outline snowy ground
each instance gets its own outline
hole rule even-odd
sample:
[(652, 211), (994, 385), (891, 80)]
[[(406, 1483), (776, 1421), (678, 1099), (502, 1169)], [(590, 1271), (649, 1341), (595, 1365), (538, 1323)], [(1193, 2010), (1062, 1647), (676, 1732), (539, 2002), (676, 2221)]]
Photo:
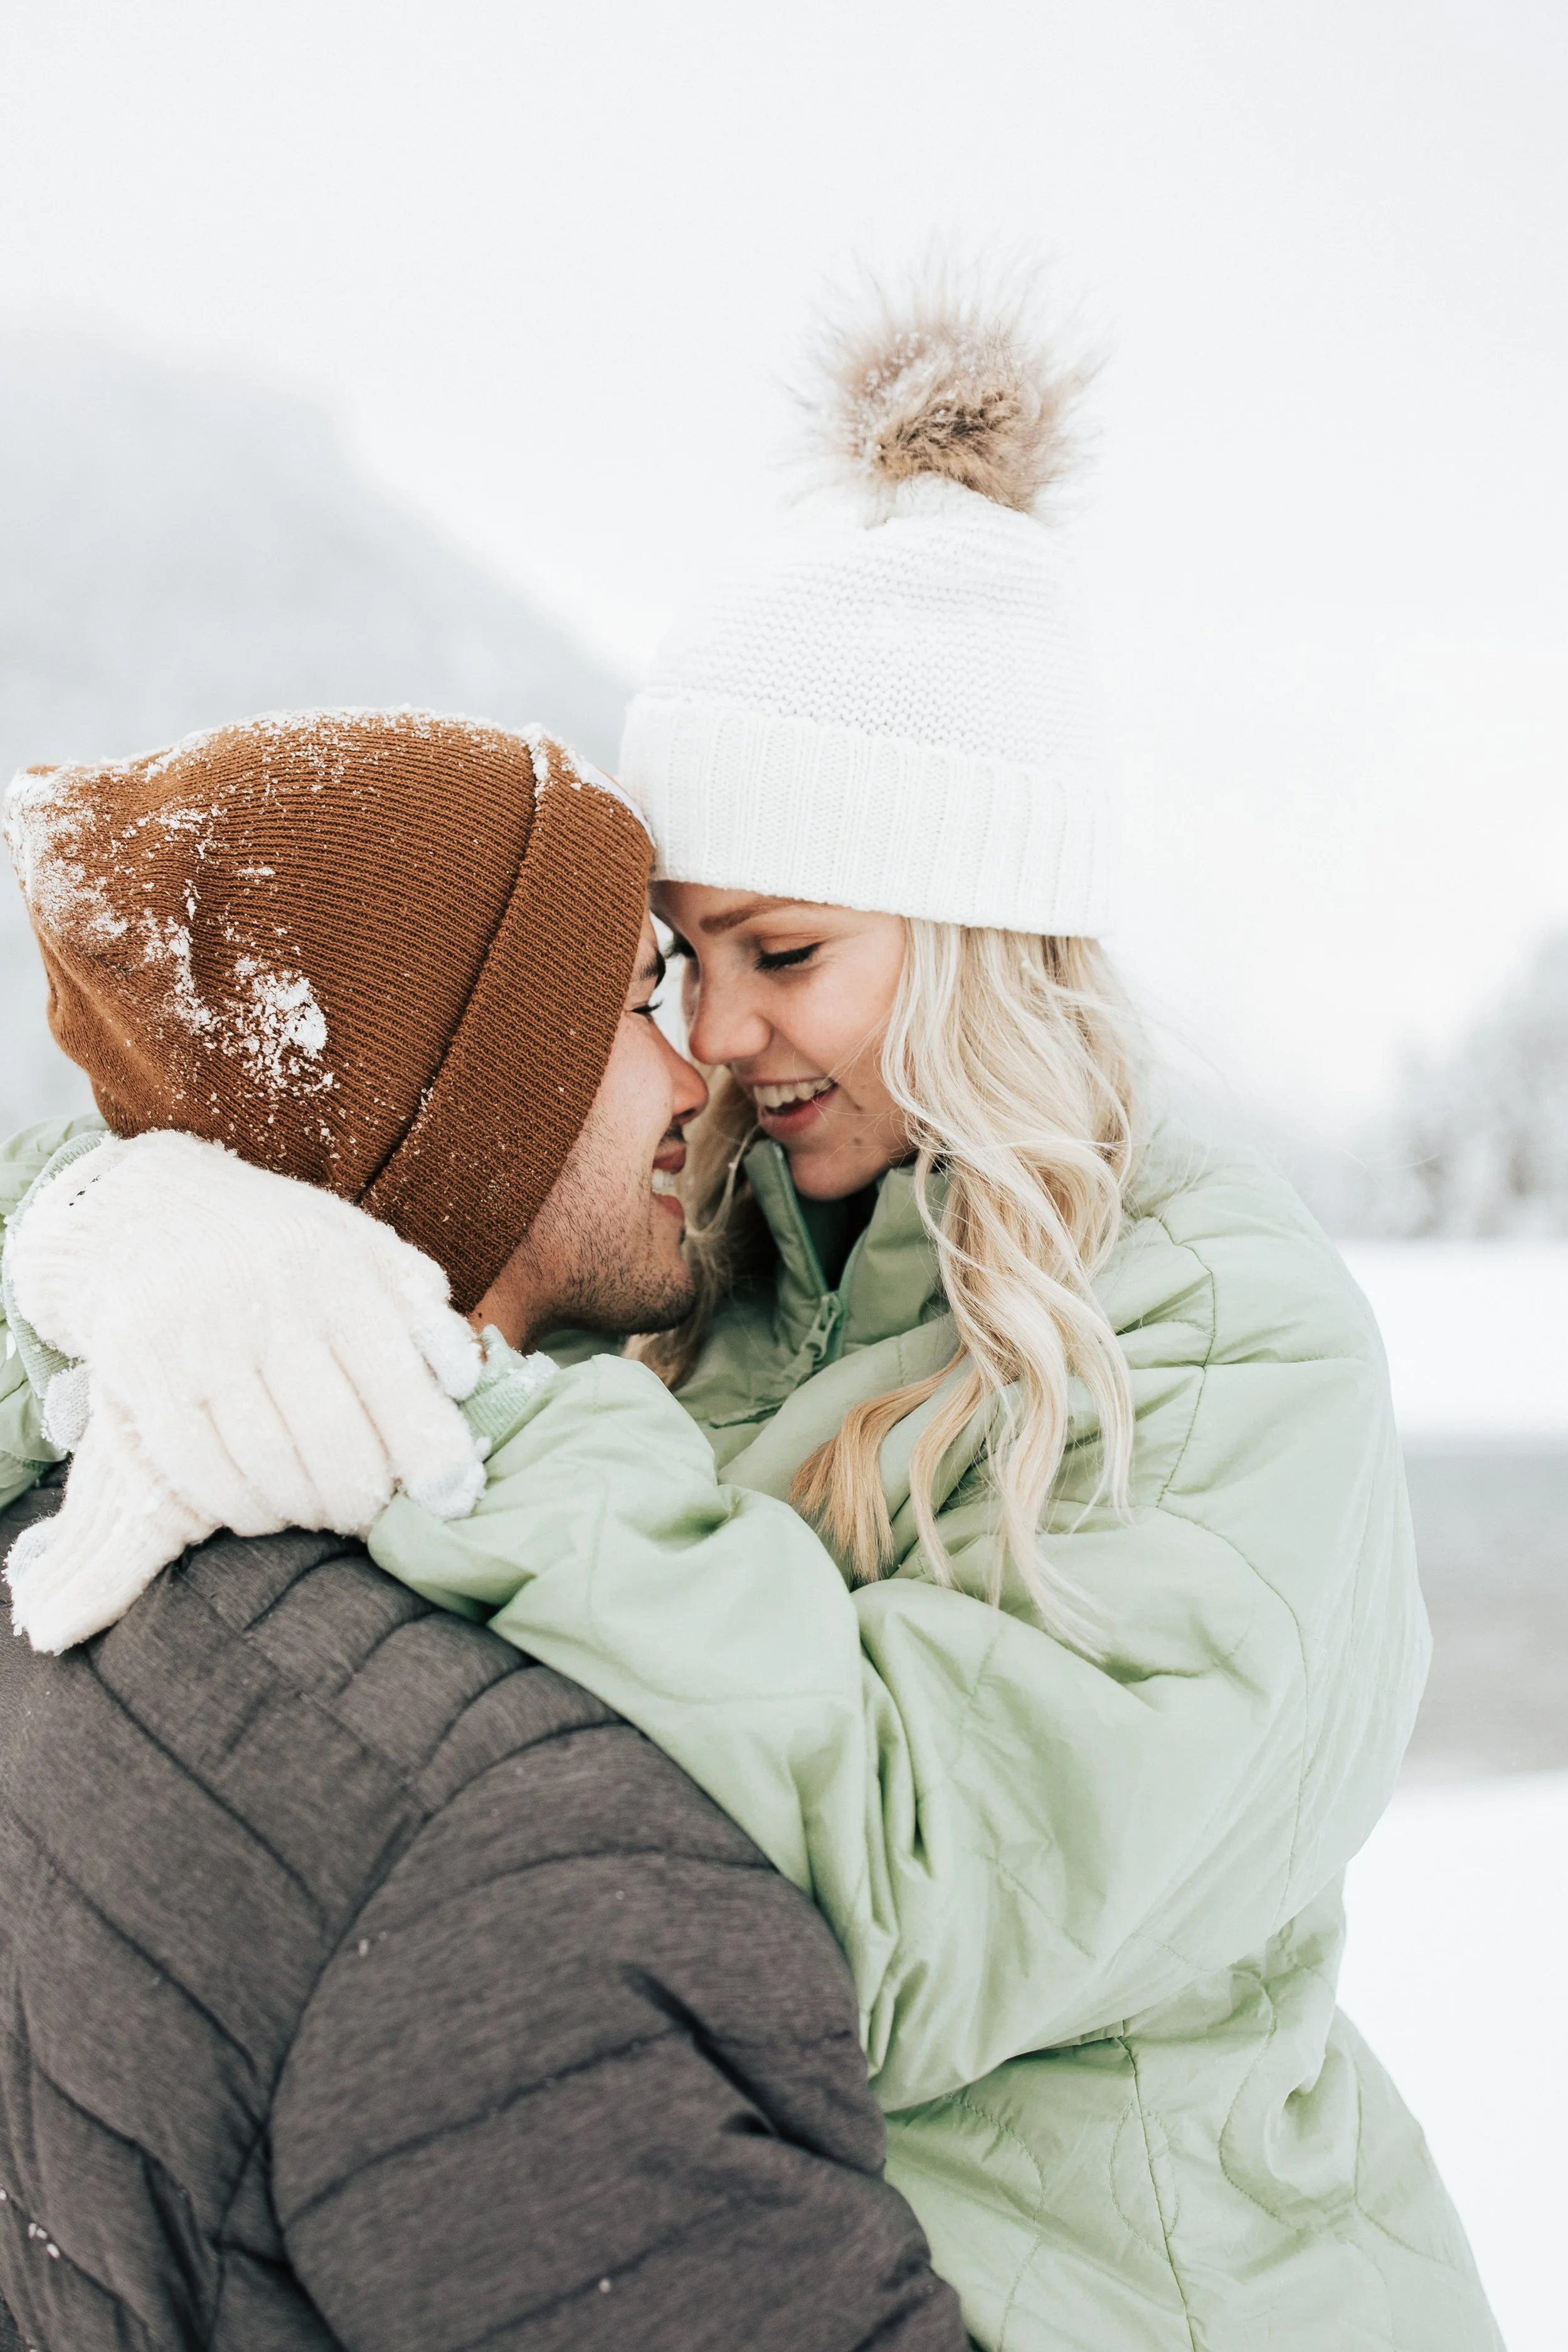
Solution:
[(1396, 1409), (1405, 1438), (1425, 1445), (1568, 1441), (1568, 1240), (1357, 1242), (1342, 1245), (1351, 1270), (1374, 1307), (1388, 1350)]
[(1562, 2123), (1568, 2082), (1568, 2006), (1562, 1996), (1568, 1937), (1568, 1770), (1403, 1791), (1349, 1874), (1350, 1937), (1342, 1983), (1342, 2003), (1383, 2058), (1423, 2126), (1466, 2224), (1510, 2352), (1568, 2352), (1568, 2303), (1560, 2236), (1568, 2210), (1568, 2138)]
[(1400, 1795), (1349, 1874), (1350, 1935), (1341, 1996), (1419, 2116), (1468, 2231), (1510, 2352), (1568, 2352), (1568, 2305), (1559, 2242), (1568, 2201), (1568, 2007), (1561, 1996), (1568, 1939), (1568, 1243), (1351, 1244), (1345, 1255), (1380, 1316), (1406, 1447), (1422, 1573), (1436, 1638), (1433, 1673)]
[(1356, 1243), (1344, 1253), (1377, 1313), (1389, 1355), (1395, 1404), (1405, 1445), (1422, 1576), (1435, 1633), (1434, 1667), (1407, 1772), (1415, 1779), (1460, 1780), (1505, 1772), (1568, 1769), (1568, 1241)]

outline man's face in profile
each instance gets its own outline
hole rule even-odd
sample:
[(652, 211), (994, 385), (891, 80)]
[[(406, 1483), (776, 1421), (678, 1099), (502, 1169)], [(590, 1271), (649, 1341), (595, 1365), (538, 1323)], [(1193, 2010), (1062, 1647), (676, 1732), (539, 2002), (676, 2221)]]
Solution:
[(664, 964), (649, 917), (645, 925), (610, 1059), (583, 1130), (540, 1213), (472, 1318), (479, 1325), (492, 1321), (517, 1345), (555, 1324), (576, 1324), (616, 1334), (669, 1328), (689, 1311), (695, 1291), (681, 1247), (685, 1214), (672, 1187), (686, 1157), (679, 1129), (706, 1105), (707, 1087), (699, 1072), (669, 1045), (652, 1016)]

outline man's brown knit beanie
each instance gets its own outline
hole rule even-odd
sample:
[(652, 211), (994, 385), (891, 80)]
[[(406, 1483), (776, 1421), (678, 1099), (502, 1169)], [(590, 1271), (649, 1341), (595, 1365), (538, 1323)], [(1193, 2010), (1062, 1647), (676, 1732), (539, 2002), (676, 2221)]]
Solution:
[(644, 919), (651, 849), (644, 825), (611, 786), (549, 740), (418, 711), (327, 710), (273, 714), (188, 738), (170, 750), (110, 764), (28, 771), (9, 788), (5, 828), (48, 972), (50, 1026), (62, 1049), (89, 1075), (100, 1110), (117, 1135), (180, 1128), (360, 1203), (444, 1265), (459, 1309), (476, 1305), (552, 1189), (596, 1093), (616, 1034)]

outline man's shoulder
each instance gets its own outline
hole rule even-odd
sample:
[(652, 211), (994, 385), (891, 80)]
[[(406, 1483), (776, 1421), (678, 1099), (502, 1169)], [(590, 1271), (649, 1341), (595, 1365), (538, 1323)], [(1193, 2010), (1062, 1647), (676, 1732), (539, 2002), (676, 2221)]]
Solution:
[[(145, 1751), (150, 1773), (172, 1769), (248, 1818), (300, 1784), (318, 1786), (329, 1802), (277, 1826), (286, 1843), (314, 1842), (331, 1825), (340, 1839), (357, 1812), (426, 1814), (494, 1759), (573, 1724), (612, 1723), (612, 1711), (484, 1631), (433, 1608), (376, 1570), (357, 1541), (327, 1533), (292, 1532), (245, 1539), (223, 1533), (184, 1557), (104, 1636), (59, 1660), (37, 1660), (20, 1643), (0, 1650), (0, 1687), (9, 1684), (31, 1726), (30, 1738), (50, 1744), (118, 1727), (125, 1755)], [(0, 1551), (59, 1499), (55, 1479), (0, 1514)], [(11, 1768), (3, 1783), (13, 1794), (18, 1783)]]
[[(437, 1815), (543, 1743), (582, 1750), (582, 1799), (613, 1841), (635, 1815), (638, 1837), (703, 1851), (733, 1844), (733, 1859), (761, 1864), (753, 1848), (673, 1765), (600, 1699), (479, 1627), (435, 1607), (381, 1571), (352, 1538), (295, 1531), (245, 1540), (222, 1533), (166, 1570), (108, 1633), (60, 1658), (40, 1658), (9, 1636), (8, 1612), (0, 1605), (0, 1807), (29, 1846), (113, 1916), (117, 1927), (203, 2004), (246, 1975), (247, 1952), (268, 1981), (275, 2031), (388, 1874)], [(0, 1551), (58, 1499), (57, 1485), (34, 1491), (0, 1514)]]
[[(432, 1819), (510, 1759), (576, 1734), (615, 1748), (595, 1779), (640, 1780), (634, 1747), (657, 1781), (671, 1768), (601, 1702), (482, 1630), (432, 1608), (377, 1570), (357, 1544), (331, 1535), (294, 1532), (245, 1540), (220, 1535), (161, 1576), (119, 1624), (83, 1648), (49, 1659), (10, 1639), (9, 1612), (0, 1607), (0, 1841), (48, 1910), (88, 1916), (115, 1950), (115, 1973), (143, 1976), (246, 2054), (259, 2081), (270, 2078), (320, 1975), (367, 1902)], [(0, 1513), (0, 1552), (58, 1496), (45, 1487)]]
[[(142, 2247), (161, 2341), (185, 2341), (173, 2316), (182, 2298), (212, 2299), (234, 2265), (289, 2302), (260, 2158), (276, 2085), (322, 1978), (377, 1891), (450, 1805), (506, 1763), (564, 1729), (609, 1742), (636, 1740), (600, 1704), (479, 1630), (439, 1617), (338, 1537), (294, 1533), (244, 1541), (219, 1536), (160, 1577), (118, 1625), (85, 1646), (51, 1658), (12, 1638), (8, 1610), (0, 1605), (0, 2116), (28, 2116), (26, 2139), (0, 2127), (11, 2202), (53, 2230), (63, 2254), (49, 2280), (63, 2342), (100, 2341), (83, 2318), (120, 2292), (85, 2255), (83, 2178), (96, 2180), (105, 2243)], [(58, 1485), (34, 1491), (0, 1515), (0, 1552), (58, 1500)], [(195, 2287), (160, 2252), (174, 2211)], [(247, 2252), (227, 2247), (237, 2212)]]

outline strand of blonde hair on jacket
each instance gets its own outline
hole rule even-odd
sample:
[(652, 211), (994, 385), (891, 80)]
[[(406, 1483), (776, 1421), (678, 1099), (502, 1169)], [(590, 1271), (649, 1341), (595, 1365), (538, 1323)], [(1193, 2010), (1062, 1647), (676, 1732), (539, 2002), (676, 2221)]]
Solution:
[[(791, 1500), (818, 1526), (858, 1581), (874, 1580), (892, 1563), (892, 1534), (878, 1463), (887, 1434), (965, 1367), (917, 1441), (910, 1467), (912, 1511), (931, 1573), (951, 1584), (953, 1570), (937, 1525), (932, 1486), (945, 1453), (982, 1411), (1004, 1544), (1050, 1629), (1080, 1647), (1093, 1646), (1093, 1629), (1081, 1598), (1043, 1557), (1037, 1529), (1068, 1438), (1071, 1381), (1076, 1375), (1094, 1405), (1100, 1437), (1099, 1495), (1127, 1507), (1134, 1417), (1125, 1359), (1092, 1286), (1116, 1240), (1135, 1147), (1134, 1088), (1128, 1013), (1098, 942), (910, 920), (903, 969), (882, 1047), (883, 1082), (906, 1118), (919, 1210), (931, 1236), (960, 1346), (936, 1375), (858, 1406), (795, 1475)], [(677, 1330), (637, 1342), (637, 1353), (675, 1387), (690, 1374), (715, 1308), (735, 1284), (764, 1271), (772, 1244), (740, 1165), (757, 1128), (749, 1097), (726, 1075), (694, 1129), (684, 1184), (697, 1303)], [(947, 1182), (940, 1214), (931, 1205), (931, 1179), (939, 1171)], [(988, 1597), (1001, 1598), (1002, 1554), (994, 1561)]]

